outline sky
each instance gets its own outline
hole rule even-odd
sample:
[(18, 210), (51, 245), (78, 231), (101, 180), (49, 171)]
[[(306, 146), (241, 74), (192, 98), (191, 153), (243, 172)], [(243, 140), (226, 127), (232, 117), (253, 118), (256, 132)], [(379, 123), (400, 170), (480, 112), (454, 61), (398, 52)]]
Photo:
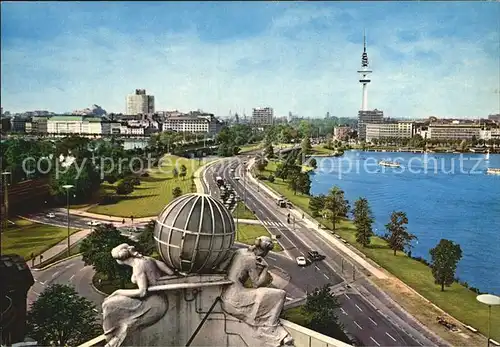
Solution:
[(373, 73), (368, 89), (368, 108), (383, 110), (386, 116), (397, 118), (451, 117), (458, 118), (484, 117), (500, 111), (500, 2), (278, 2), (7, 2), (1, 2), (1, 106), (8, 111), (48, 110), (61, 113), (98, 104), (109, 112), (125, 112), (126, 95), (142, 88), (155, 97), (156, 110), (172, 110), (187, 111), (199, 109), (224, 117), (236, 112), (250, 116), (253, 107), (273, 107), (276, 116), (286, 116), (289, 112), (304, 117), (324, 117), (326, 112), (339, 117), (356, 117), (362, 98), (358, 74), (363, 46), (363, 31), (366, 31), (368, 57)]

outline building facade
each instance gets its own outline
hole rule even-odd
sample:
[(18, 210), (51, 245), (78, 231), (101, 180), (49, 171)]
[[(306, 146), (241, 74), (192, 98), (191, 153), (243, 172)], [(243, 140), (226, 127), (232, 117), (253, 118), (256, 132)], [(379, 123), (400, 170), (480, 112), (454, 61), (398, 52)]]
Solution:
[(410, 138), (414, 136), (416, 132), (414, 122), (409, 122), (396, 121), (394, 122), (372, 123), (368, 123), (365, 125), (366, 135), (366, 141), (371, 142), (375, 139), (404, 138)]
[(366, 141), (366, 124), (370, 123), (374, 124), (378, 124), (383, 123), (383, 111), (375, 109), (376, 110), (370, 110), (366, 111), (360, 110), (358, 113), (358, 139), (361, 141)]
[(252, 115), (252, 123), (256, 125), (272, 125), (273, 123), (273, 117), (274, 115), (273, 108), (269, 107), (264, 107), (266, 108), (253, 108)]
[(53, 116), (47, 120), (47, 133), (52, 134), (88, 134), (99, 135), (102, 133), (101, 124), (101, 119), (96, 117), (69, 116)]
[(340, 126), (334, 128), (334, 138), (337, 140), (343, 141), (347, 140), (350, 134), (352, 129), (348, 126)]
[(148, 114), (152, 114), (155, 112), (154, 101), (154, 96), (146, 94), (146, 89), (136, 89), (134, 94), (128, 95), (126, 101), (126, 115), (136, 115), (141, 114), (143, 115)]
[(500, 122), (500, 114), (492, 114), (487, 117), (489, 118), (487, 119), (492, 120), (496, 122)]
[(478, 124), (462, 124), (458, 123), (438, 124), (433, 124), (431, 123), (428, 128), (427, 138), (434, 140), (466, 140), (479, 139), (480, 137), (482, 126)]
[(215, 134), (219, 132), (222, 128), (222, 124), (213, 114), (209, 114), (198, 112), (191, 112), (190, 114), (182, 115), (171, 116), (165, 119), (163, 126), (163, 131), (176, 131), (180, 132), (203, 133)]

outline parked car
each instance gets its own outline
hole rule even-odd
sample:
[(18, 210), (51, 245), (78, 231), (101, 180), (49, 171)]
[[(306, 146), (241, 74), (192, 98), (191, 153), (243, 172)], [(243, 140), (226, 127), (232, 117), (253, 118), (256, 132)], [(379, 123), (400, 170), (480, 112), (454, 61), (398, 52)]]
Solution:
[(307, 264), (306, 258), (302, 256), (300, 256), (296, 258), (296, 261), (299, 266), (306, 266)]
[(55, 214), (51, 212), (49, 213), (47, 213), (46, 216), (48, 218), (55, 218)]
[(87, 222), (87, 225), (90, 226), (97, 226), (101, 224), (101, 222), (95, 221), (91, 221)]

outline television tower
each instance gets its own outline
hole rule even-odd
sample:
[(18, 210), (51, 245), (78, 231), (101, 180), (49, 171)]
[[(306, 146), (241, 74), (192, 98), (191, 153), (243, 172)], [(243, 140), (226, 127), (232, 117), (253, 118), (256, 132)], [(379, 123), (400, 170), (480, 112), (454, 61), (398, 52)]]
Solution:
[(361, 69), (357, 71), (360, 75), (359, 81), (362, 85), (362, 102), (361, 111), (367, 111), (368, 104), (367, 85), (370, 81), (369, 74), (373, 72), (369, 68), (368, 56), (366, 50), (366, 36), (364, 32), (363, 39), (363, 50), (361, 62)]

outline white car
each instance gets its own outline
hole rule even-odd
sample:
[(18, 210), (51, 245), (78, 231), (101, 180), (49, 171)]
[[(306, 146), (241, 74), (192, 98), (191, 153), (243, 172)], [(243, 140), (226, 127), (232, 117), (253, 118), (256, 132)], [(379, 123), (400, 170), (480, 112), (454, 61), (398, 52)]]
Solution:
[(46, 217), (49, 218), (55, 218), (55, 214), (51, 212), (51, 213), (46, 214)]
[(231, 168), (230, 171), (232, 173), (235, 171), (234, 168)]
[(306, 258), (302, 256), (300, 256), (296, 258), (296, 261), (299, 266), (305, 266), (307, 263)]
[(101, 222), (95, 221), (91, 221), (87, 222), (87, 225), (90, 226), (97, 226), (101, 224)]
[(237, 180), (237, 181), (241, 179), (239, 178), (241, 177), (237, 176), (232, 177), (235, 179), (233, 180)]

